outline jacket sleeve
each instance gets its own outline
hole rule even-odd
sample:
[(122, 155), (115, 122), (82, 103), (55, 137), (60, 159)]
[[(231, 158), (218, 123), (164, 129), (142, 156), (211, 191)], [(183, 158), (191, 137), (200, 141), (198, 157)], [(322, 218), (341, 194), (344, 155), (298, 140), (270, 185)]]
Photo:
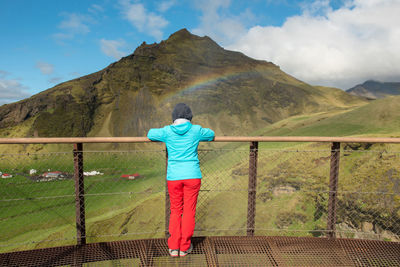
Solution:
[(201, 128), (200, 133), (200, 141), (213, 141), (215, 136), (215, 135), (214, 131), (208, 128)]
[(165, 129), (163, 128), (152, 128), (154, 129), (150, 129), (147, 135), (148, 138), (152, 141), (156, 141), (165, 142)]

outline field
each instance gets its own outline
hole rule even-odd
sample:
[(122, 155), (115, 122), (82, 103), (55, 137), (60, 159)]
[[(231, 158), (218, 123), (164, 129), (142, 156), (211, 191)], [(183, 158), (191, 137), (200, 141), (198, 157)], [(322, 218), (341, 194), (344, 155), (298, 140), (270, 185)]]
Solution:
[[(85, 178), (86, 230), (88, 242), (156, 237), (164, 237), (165, 223), (165, 153), (163, 145), (149, 144), (135, 148), (119, 146), (85, 146), (84, 161), (85, 171), (95, 170), (104, 174)], [(65, 146), (47, 147), (45, 151), (15, 154), (5, 153), (0, 155), (0, 171), (12, 173), (14, 177), (10, 179), (0, 179), (0, 252), (70, 244), (76, 243), (74, 181), (69, 178), (58, 180), (38, 182), (29, 175), (30, 169), (35, 169), (39, 175), (49, 170), (73, 174), (72, 148)], [(322, 236), (326, 234), (329, 170), (330, 144), (314, 143), (261, 143), (259, 147), (255, 235), (291, 235)], [(400, 150), (398, 145), (367, 144), (342, 144), (339, 187), (339, 199), (337, 227), (339, 236), (399, 241), (400, 229)], [(201, 144), (199, 155), (204, 176), (198, 205), (196, 235), (246, 235), (249, 148), (247, 144), (237, 143), (219, 144)], [(349, 111), (344, 110), (333, 113), (318, 113), (291, 117), (253, 133), (253, 135), (378, 136), (400, 136), (397, 113), (399, 104), (389, 98), (371, 103), (369, 108), (362, 107)], [(123, 179), (120, 175), (138, 173), (142, 176), (134, 180)], [(392, 112), (386, 112), (382, 106), (391, 108)]]
[[(8, 244), (13, 244), (19, 248), (26, 246), (31, 247), (40, 247), (42, 241), (51, 240), (55, 244), (68, 242), (73, 243), (76, 236), (75, 229), (75, 204), (74, 181), (69, 178), (65, 179), (39, 182), (28, 174), (30, 169), (36, 169), (38, 174), (51, 170), (66, 173), (73, 173), (72, 153), (51, 153), (11, 156), (3, 156), (1, 160), (2, 172), (14, 173), (15, 177), (8, 179), (0, 179), (1, 187), (1, 213), (0, 226), (1, 246), (6, 239)], [(84, 156), (86, 170), (96, 170), (104, 174), (85, 178), (86, 210), (88, 236), (96, 236), (98, 222), (133, 209), (145, 202), (160, 199), (164, 185), (164, 167), (158, 167), (163, 165), (165, 152), (119, 152), (111, 153), (86, 152)], [(137, 172), (142, 176), (133, 181), (121, 177), (122, 174), (132, 174)], [(102, 235), (106, 235), (108, 226), (103, 230)]]

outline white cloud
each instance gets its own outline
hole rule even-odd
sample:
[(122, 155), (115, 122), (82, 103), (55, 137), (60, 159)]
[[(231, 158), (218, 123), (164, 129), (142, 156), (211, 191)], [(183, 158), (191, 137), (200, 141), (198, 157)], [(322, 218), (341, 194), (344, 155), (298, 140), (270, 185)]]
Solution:
[(73, 39), (77, 35), (84, 35), (90, 32), (89, 24), (95, 23), (95, 20), (91, 16), (75, 13), (63, 13), (61, 14), (64, 18), (57, 27), (62, 31), (57, 33), (53, 34), (53, 38), (57, 41), (61, 41)]
[(0, 105), (1, 105), (14, 102), (28, 97), (31, 95), (28, 91), (28, 87), (25, 86), (21, 84), (18, 80), (12, 79), (5, 79), (0, 77)]
[(330, 1), (328, 0), (316, 0), (310, 3), (304, 2), (299, 4), (302, 6), (302, 7), (304, 15), (312, 16), (323, 15), (327, 13), (332, 11), (332, 9), (330, 5)]
[(170, 9), (170, 8), (176, 4), (176, 0), (168, 0), (170, 1), (165, 1), (161, 2), (157, 9), (160, 12), (165, 12)]
[(83, 15), (72, 13), (67, 13), (63, 16), (67, 17), (59, 24), (59, 28), (75, 33), (81, 34), (85, 34), (89, 32), (90, 32), (89, 26), (85, 23), (88, 21), (88, 17)]
[(0, 79), (4, 78), (11, 73), (8, 72), (3, 70), (2, 70), (0, 70)]
[(400, 43), (400, 1), (382, 0), (354, 0), (348, 1), (341, 8), (334, 10), (327, 5), (328, 1), (315, 1), (309, 6), (305, 6), (302, 15), (290, 17), (281, 27), (263, 26), (252, 27), (241, 39), (226, 48), (240, 51), (254, 58), (267, 60), (280, 65), (283, 70), (297, 78), (312, 84), (319, 84), (339, 87), (345, 89), (353, 86), (368, 79), (375, 79), (383, 81), (400, 81), (400, 55), (399, 51)]
[(111, 40), (101, 39), (100, 42), (100, 44), (102, 52), (108, 56), (112, 57), (115, 59), (119, 59), (127, 54), (126, 53), (120, 49), (126, 47), (126, 42), (123, 40)]
[(162, 39), (163, 35), (162, 29), (166, 27), (169, 22), (161, 16), (156, 14), (153, 12), (148, 12), (142, 3), (133, 3), (129, 0), (120, 1), (122, 12), (123, 18), (129, 21), (135, 28), (141, 32), (146, 33), (155, 38), (159, 41)]
[(104, 8), (101, 6), (96, 4), (92, 4), (88, 9), (89, 12), (95, 14), (104, 12)]
[(241, 14), (237, 15), (229, 14), (228, 9), (232, 1), (228, 0), (202, 0), (196, 2), (196, 7), (203, 12), (200, 18), (201, 23), (198, 27), (192, 30), (193, 33), (199, 35), (207, 35), (222, 45), (229, 44), (236, 41), (241, 36), (245, 35), (247, 31), (245, 26), (246, 22), (254, 19), (254, 16), (249, 9), (244, 10)]
[(54, 71), (54, 65), (51, 64), (46, 62), (40, 61), (36, 63), (35, 67), (39, 69), (41, 73), (45, 75), (49, 75), (53, 73)]
[(68, 40), (73, 39), (75, 35), (71, 33), (55, 33), (57, 34), (53, 34), (54, 39), (58, 41)]

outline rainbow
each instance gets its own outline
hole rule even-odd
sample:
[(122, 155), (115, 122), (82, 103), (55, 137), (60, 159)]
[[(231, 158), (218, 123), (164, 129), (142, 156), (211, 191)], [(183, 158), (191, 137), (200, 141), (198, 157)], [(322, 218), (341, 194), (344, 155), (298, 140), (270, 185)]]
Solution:
[(232, 81), (243, 77), (244, 76), (248, 76), (253, 75), (257, 72), (253, 70), (249, 71), (248, 70), (244, 71), (239, 70), (235, 69), (237, 70), (233, 70), (226, 72), (222, 73), (215, 73), (207, 74), (197, 77), (185, 86), (180, 89), (171, 96), (170, 97), (186, 95), (186, 94), (208, 87), (215, 85), (221, 82)]

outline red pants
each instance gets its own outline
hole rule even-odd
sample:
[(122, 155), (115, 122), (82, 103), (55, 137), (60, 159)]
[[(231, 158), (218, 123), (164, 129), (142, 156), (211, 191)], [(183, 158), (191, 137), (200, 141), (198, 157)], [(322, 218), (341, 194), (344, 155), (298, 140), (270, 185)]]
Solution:
[(171, 214), (170, 212), (169, 230), (170, 236), (168, 240), (168, 245), (170, 249), (177, 249), (183, 251), (185, 251), (189, 249), (191, 242), (191, 238), (193, 234), (195, 226), (195, 218), (197, 199), (201, 184), (201, 179), (188, 179), (184, 180), (167, 181), (168, 189), (170, 200), (170, 206)]

